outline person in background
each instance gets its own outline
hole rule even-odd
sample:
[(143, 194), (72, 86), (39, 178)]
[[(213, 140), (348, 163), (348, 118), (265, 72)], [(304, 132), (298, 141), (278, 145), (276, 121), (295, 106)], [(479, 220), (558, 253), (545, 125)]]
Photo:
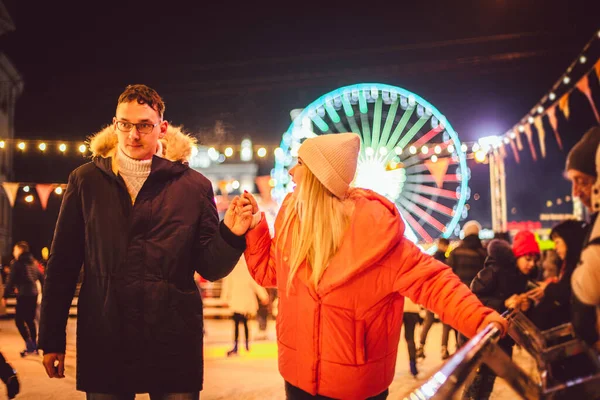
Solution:
[[(584, 206), (589, 216), (588, 223), (586, 227), (586, 235), (583, 242), (583, 249), (588, 244), (600, 207), (594, 207), (592, 203), (592, 190), (599, 175), (597, 170), (600, 166), (597, 150), (600, 143), (600, 126), (595, 126), (587, 131), (568, 153), (565, 166), (565, 176), (572, 184), (572, 196), (579, 199)], [(581, 302), (578, 296), (573, 296), (571, 310), (572, 323), (576, 336), (593, 346), (599, 341), (600, 337), (596, 329), (598, 320), (595, 307)]]
[[(435, 316), (433, 312), (427, 309), (426, 312), (420, 336), (420, 344), (416, 352), (416, 357), (424, 359), (426, 357), (424, 352), (424, 348), (429, 331), (434, 322)], [(433, 256), (437, 260), (444, 263), (447, 263), (446, 253), (450, 244), (449, 240), (445, 238), (439, 238), (437, 241), (437, 249)], [(447, 349), (447, 338), (446, 340), (446, 352), (442, 354), (442, 358), (448, 355)], [(449, 332), (450, 328), (447, 328)], [(446, 334), (446, 339), (448, 335)]]
[(409, 358), (409, 367), (412, 376), (416, 378), (418, 374), (418, 371), (416, 363), (417, 359), (417, 352), (414, 338), (415, 336), (415, 330), (420, 321), (420, 306), (411, 301), (409, 298), (405, 298), (403, 319), (405, 339), (407, 343)]
[(16, 372), (10, 364), (6, 360), (3, 354), (0, 351), (0, 379), (6, 385), (7, 395), (8, 399), (13, 399), (20, 391), (20, 383), (16, 374)]
[(529, 292), (529, 297), (539, 303), (530, 311), (530, 318), (539, 329), (545, 330), (571, 321), (571, 300), (572, 296), (571, 283), (571, 277), (580, 259), (584, 237), (586, 232), (582, 222), (574, 220), (567, 220), (556, 225), (550, 233), (550, 237), (554, 242), (557, 254), (562, 262), (558, 277), (552, 278), (539, 282), (539, 286)]
[[(488, 246), (489, 255), (485, 262), (485, 266), (477, 275), (471, 284), (471, 290), (481, 300), (483, 304), (501, 313), (509, 309), (518, 308), (525, 312), (531, 307), (531, 302), (527, 297), (528, 281), (536, 275), (536, 264), (540, 256), (540, 249), (533, 233), (526, 231), (520, 231), (515, 235), (512, 250), (509, 243), (500, 239), (493, 239)], [(486, 365), (482, 364), (471, 384), (464, 389), (462, 400), (488, 400), (492, 392), (496, 376)], [(510, 337), (504, 337), (497, 344), (511, 357), (514, 343)]]
[(38, 354), (37, 337), (37, 329), (35, 319), (38, 295), (38, 286), (35, 284), (39, 281), (43, 287), (44, 277), (38, 268), (37, 264), (31, 253), (27, 242), (21, 241), (16, 243), (13, 249), (14, 262), (6, 284), (3, 301), (6, 305), (6, 298), (11, 295), (14, 289), (17, 288), (17, 300), (15, 316), (15, 322), (20, 334), (25, 342), (25, 349), (20, 353), (22, 357)]
[[(447, 263), (463, 283), (468, 287), (479, 271), (483, 268), (487, 253), (479, 237), (481, 226), (477, 221), (472, 220), (465, 223), (462, 230), (463, 238), (459, 245), (450, 253)], [(452, 327), (445, 325), (442, 332), (442, 360), (449, 358), (448, 343), (448, 338)], [(460, 347), (464, 340), (455, 330), (456, 348)]]
[(256, 315), (259, 305), (258, 298), (262, 304), (268, 303), (269, 297), (267, 290), (256, 283), (250, 275), (244, 256), (242, 256), (234, 269), (229, 276), (224, 279), (222, 297), (227, 303), (230, 311), (233, 313), (232, 317), (234, 324), (234, 345), (232, 349), (227, 352), (227, 356), (238, 355), (239, 325), (242, 324), (244, 329), (245, 345), (246, 351), (250, 351), (250, 339), (248, 325), (249, 316)]
[(443, 322), (448, 323), (470, 336), (492, 323), (505, 333), (508, 322), (494, 311), (484, 306), (446, 265), (421, 252), (419, 248), (404, 236), (404, 226), (398, 208), (386, 198), (370, 190), (349, 187), (355, 176), (360, 148), (360, 136), (354, 133), (324, 134), (306, 139), (299, 148), (297, 164), (289, 171), (295, 188), (283, 201), (275, 223), (275, 238), (271, 237), (265, 217), (250, 192), (241, 196), (251, 202), (254, 214), (246, 236), (247, 249), (244, 254), (252, 277), (263, 287), (278, 287), (279, 307), (277, 318), (277, 336), (279, 369), (284, 379), (287, 399), (305, 399), (317, 396), (341, 399), (385, 399), (389, 392), (388, 388), (394, 378), (405, 296), (438, 314)]
[[(600, 312), (600, 219), (596, 219), (591, 230), (589, 240), (582, 251), (579, 265), (574, 270), (571, 280), (572, 289), (576, 300), (582, 304), (582, 306), (595, 307), (596, 317)], [(591, 210), (596, 216), (600, 209), (600, 145), (596, 153), (596, 167), (599, 171), (598, 177), (591, 191)], [(587, 342), (594, 346), (600, 352), (600, 343), (597, 339), (600, 335), (599, 327), (589, 324), (585, 326), (578, 325), (582, 332), (585, 328), (584, 335), (588, 338)], [(591, 342), (594, 337), (597, 341)], [(589, 331), (595, 328), (594, 332)]]

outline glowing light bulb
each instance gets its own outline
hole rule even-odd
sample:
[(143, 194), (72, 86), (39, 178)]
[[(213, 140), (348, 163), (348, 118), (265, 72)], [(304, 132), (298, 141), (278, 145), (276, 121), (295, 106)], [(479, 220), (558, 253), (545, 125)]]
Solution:
[(486, 152), (482, 150), (480, 150), (475, 153), (475, 159), (478, 163), (482, 163), (485, 161), (486, 157)]
[(467, 145), (463, 143), (461, 146), (461, 150), (462, 152), (466, 152), (468, 150)]
[(263, 147), (262, 147), (258, 149), (257, 154), (258, 156), (262, 158), (266, 156), (267, 152), (267, 150)]
[(410, 146), (409, 151), (410, 153), (414, 155), (415, 153), (416, 155), (417, 150), (415, 146)]
[(453, 153), (454, 151), (454, 146), (451, 144), (447, 146), (447, 149), (449, 153)]
[(383, 147), (382, 146), (379, 150), (380, 155), (384, 156), (387, 155), (388, 151), (387, 148)]
[(227, 157), (231, 157), (233, 154), (233, 149), (231, 147), (227, 147), (224, 152), (225, 156)]
[(55, 190), (55, 193), (58, 195), (60, 195), (64, 192), (63, 191), (62, 187), (58, 186)]
[(1, 149), (5, 148), (5, 141), (0, 141), (0, 148), (3, 148)]
[(239, 181), (235, 180), (234, 180), (231, 185), (233, 186), (231, 187), (235, 190), (239, 189), (240, 185)]
[(472, 147), (472, 151), (475, 152), (477, 152), (480, 148), (479, 144), (477, 143), (475, 143)]
[(580, 63), (584, 64), (587, 60), (586, 56), (584, 55), (582, 55), (579, 59)]
[(423, 154), (427, 154), (428, 152), (428, 150), (427, 146), (422, 146), (421, 151)]
[(552, 91), (549, 95), (549, 100), (553, 101), (554, 100), (556, 99), (556, 94), (553, 92)]
[(21, 150), (25, 150), (26, 146), (27, 145), (23, 142), (21, 142), (18, 144), (18, 148)]
[(402, 154), (402, 148), (398, 147), (395, 147), (394, 150), (395, 154), (400, 155)]
[(434, 151), (436, 154), (440, 154), (441, 152), (441, 147), (438, 145), (436, 145), (434, 149)]
[(563, 83), (565, 84), (569, 84), (570, 82), (570, 77), (566, 76), (563, 79)]
[(87, 149), (85, 145), (83, 144), (81, 144), (78, 149), (79, 149), (79, 152), (84, 153), (85, 153)]
[(527, 119), (530, 124), (534, 122), (534, 118), (531, 116), (529, 116), (528, 119)]
[(48, 146), (44, 143), (40, 143), (38, 147), (41, 151), (45, 151), (47, 147)]
[(67, 148), (66, 144), (62, 143), (64, 144), (60, 144), (59, 147), (59, 151), (64, 152), (65, 152)]
[(29, 191), (30, 193), (30, 187), (28, 186), (24, 186), (23, 189), (23, 191), (28, 193)]
[(365, 154), (368, 156), (373, 156), (374, 154), (374, 149), (371, 147), (367, 147), (365, 150)]
[(431, 157), (431, 161), (435, 163), (436, 161), (437, 163), (438, 157), (436, 155), (432, 155)]
[(544, 109), (543, 106), (539, 105), (541, 106), (538, 106), (537, 111), (539, 114), (543, 113)]
[(519, 132), (523, 133), (525, 129), (523, 125), (520, 125), (518, 128)]
[(34, 200), (34, 199), (33, 195), (29, 195), (25, 197), (25, 201), (28, 203), (32, 203)]

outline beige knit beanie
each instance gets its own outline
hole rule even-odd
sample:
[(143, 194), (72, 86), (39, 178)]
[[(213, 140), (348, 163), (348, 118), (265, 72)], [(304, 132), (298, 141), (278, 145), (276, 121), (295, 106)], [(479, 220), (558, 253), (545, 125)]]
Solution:
[(341, 133), (337, 134), (326, 134), (307, 139), (303, 142), (298, 151), (298, 156), (323, 185), (338, 198), (343, 199), (356, 173), (358, 155), (360, 150), (360, 136), (354, 133)]

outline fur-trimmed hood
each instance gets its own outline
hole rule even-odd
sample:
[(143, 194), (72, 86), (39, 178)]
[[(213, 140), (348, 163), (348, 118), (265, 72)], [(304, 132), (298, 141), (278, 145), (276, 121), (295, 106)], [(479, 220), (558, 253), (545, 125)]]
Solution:
[[(163, 147), (163, 157), (169, 161), (187, 163), (192, 154), (192, 148), (197, 142), (196, 138), (188, 135), (182, 131), (181, 127), (169, 125), (166, 134), (160, 141)], [(118, 138), (113, 125), (109, 125), (89, 138), (89, 142), (93, 157), (101, 157), (105, 158), (114, 156), (117, 148)]]

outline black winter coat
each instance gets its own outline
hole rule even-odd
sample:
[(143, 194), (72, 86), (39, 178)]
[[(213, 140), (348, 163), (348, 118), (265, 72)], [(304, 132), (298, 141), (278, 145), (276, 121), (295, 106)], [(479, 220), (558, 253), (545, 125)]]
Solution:
[(31, 253), (27, 252), (21, 254), (17, 260), (12, 263), (10, 272), (5, 287), (4, 298), (7, 298), (13, 291), (15, 287), (17, 290), (17, 297), (28, 296), (38, 296), (39, 292), (36, 283), (38, 279), (43, 287), (44, 282), (44, 278), (35, 261)]
[(232, 270), (245, 248), (245, 239), (236, 236), (219, 221), (210, 181), (181, 161), (190, 151), (189, 138), (170, 126), (165, 141), (166, 157), (175, 161), (154, 156), (150, 173), (133, 204), (122, 178), (114, 172), (111, 155), (115, 150), (116, 136), (110, 127), (93, 138), (91, 146), (97, 157), (71, 173), (59, 215), (46, 272), (46, 283), (42, 306), (39, 345), (46, 353), (64, 353), (66, 340), (65, 329), (69, 310), (82, 264), (83, 278), (78, 303), (77, 338), (77, 389), (88, 392), (112, 393), (135, 392), (194, 392), (203, 389), (203, 318), (202, 301), (193, 278), (195, 270), (208, 280), (222, 279)]
[(455, 274), (468, 286), (475, 277), (479, 271), (483, 268), (487, 255), (486, 251), (477, 235), (469, 235), (464, 238), (459, 246), (456, 247), (450, 254), (448, 258), (447, 263), (452, 269)]
[(491, 241), (488, 247), (488, 251), (489, 255), (485, 262), (485, 266), (477, 275), (473, 280), (471, 284), (471, 289), (484, 305), (494, 309), (499, 313), (503, 313), (506, 309), (504, 302), (514, 294), (521, 294), (527, 291), (527, 282), (529, 277), (521, 273), (517, 268), (515, 258), (509, 243), (503, 240), (496, 239)]

